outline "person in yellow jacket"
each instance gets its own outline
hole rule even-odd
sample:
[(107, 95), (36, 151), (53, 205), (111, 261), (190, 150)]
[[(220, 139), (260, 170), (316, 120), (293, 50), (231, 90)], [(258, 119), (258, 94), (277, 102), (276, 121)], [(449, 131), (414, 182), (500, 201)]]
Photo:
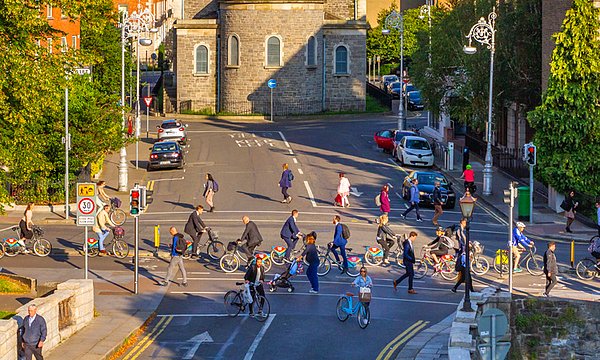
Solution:
[(96, 216), (96, 225), (91, 229), (96, 233), (98, 237), (100, 254), (106, 254), (106, 251), (104, 247), (104, 241), (109, 233), (109, 226), (114, 227), (115, 225), (111, 220), (108, 212), (110, 208), (110, 205), (104, 204), (102, 209), (100, 210)]

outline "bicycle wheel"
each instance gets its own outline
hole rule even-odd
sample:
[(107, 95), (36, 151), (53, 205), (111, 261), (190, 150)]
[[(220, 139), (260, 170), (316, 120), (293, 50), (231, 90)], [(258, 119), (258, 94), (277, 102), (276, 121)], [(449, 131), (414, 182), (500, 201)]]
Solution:
[(226, 313), (231, 317), (235, 317), (240, 313), (243, 303), (241, 296), (238, 291), (230, 290), (224, 296), (224, 305)]
[(440, 272), (441, 276), (446, 280), (451, 281), (457, 280), (458, 274), (455, 270), (455, 261), (453, 260), (448, 260), (443, 262), (440, 266)]
[(219, 241), (213, 241), (207, 245), (207, 249), (206, 250), (208, 255), (211, 259), (216, 260), (220, 259), (225, 253), (225, 249), (223, 243)]
[(51, 243), (46, 239), (42, 238), (39, 238), (34, 241), (33, 245), (33, 249), (35, 254), (41, 257), (45, 257), (49, 255), (51, 253), (52, 247)]
[(227, 273), (231, 273), (235, 271), (239, 268), (239, 260), (234, 254), (230, 253), (226, 254), (222, 257), (221, 258), (219, 262), (220, 267), (223, 271)]
[(0, 258), (2, 258), (3, 257), (5, 252), (4, 251), (4, 246), (1, 242), (0, 244)]
[(264, 322), (269, 316), (270, 312), (270, 304), (266, 297), (257, 294), (254, 300), (255, 304), (255, 319), (260, 322)]
[(268, 257), (263, 259), (262, 263), (265, 273), (268, 273), (272, 266), (272, 262), (270, 258), (271, 257)]
[(504, 256), (495, 256), (494, 260), (493, 261), (493, 266), (496, 272), (499, 273), (504, 273), (504, 274), (508, 273), (509, 267), (508, 269), (508, 264), (504, 264), (503, 262), (504, 262), (506, 257)]
[(127, 243), (125, 241), (121, 240), (114, 240), (112, 244), (112, 252), (114, 256), (120, 259), (126, 258), (129, 254), (129, 247)]
[(359, 326), (361, 329), (365, 329), (369, 324), (370, 320), (370, 312), (369, 307), (363, 306), (365, 305), (361, 303), (359, 306), (357, 314), (357, 319)]
[(8, 246), (4, 247), (4, 254), (9, 257), (13, 257), (17, 256), (20, 252), (20, 245), (15, 245), (17, 246)]
[(343, 322), (347, 320), (349, 316), (350, 316), (348, 312), (349, 306), (349, 302), (347, 297), (343, 296), (338, 299), (336, 307), (336, 312), (338, 320), (339, 320)]
[(405, 266), (403, 262), (403, 253), (401, 252), (397, 252), (396, 255), (396, 261), (399, 267), (402, 267), (400, 268), (405, 269)]
[(420, 279), (424, 277), (427, 273), (428, 269), (427, 263), (424, 261), (420, 260), (416, 260), (415, 264), (414, 265), (414, 274), (415, 279)]
[(120, 226), (124, 224), (126, 220), (126, 213), (122, 210), (117, 208), (113, 210), (110, 214), (110, 218), (112, 222), (116, 225)]
[(281, 254), (273, 250), (270, 254), (270, 257), (273, 263), (277, 265), (281, 266), (285, 264), (285, 255), (283, 254)]
[(530, 274), (535, 276), (539, 276), (543, 274), (543, 259), (540, 255), (534, 254), (533, 256), (528, 258), (526, 265), (527, 270)]
[(320, 256), (319, 259), (319, 265), (317, 271), (318, 276), (326, 276), (329, 272), (331, 269), (331, 262), (329, 258), (325, 256)]
[(478, 257), (471, 261), (471, 270), (477, 275), (482, 276), (486, 274), (489, 270), (489, 263), (487, 259), (483, 257)]
[(97, 246), (88, 246), (88, 256), (92, 257), (96, 257), (99, 253), (99, 247)]
[(363, 268), (363, 264), (361, 260), (357, 260), (354, 264), (355, 265), (349, 265), (348, 270), (347, 268), (346, 272), (350, 277), (356, 277), (360, 274), (360, 270), (362, 266)]
[(578, 277), (583, 280), (590, 281), (595, 277), (597, 272), (596, 267), (596, 263), (592, 259), (585, 258), (578, 262), (576, 268), (576, 272)]
[(365, 253), (364, 258), (366, 263), (372, 266), (376, 266), (380, 265), (383, 261), (383, 254), (374, 255), (373, 253), (368, 250)]

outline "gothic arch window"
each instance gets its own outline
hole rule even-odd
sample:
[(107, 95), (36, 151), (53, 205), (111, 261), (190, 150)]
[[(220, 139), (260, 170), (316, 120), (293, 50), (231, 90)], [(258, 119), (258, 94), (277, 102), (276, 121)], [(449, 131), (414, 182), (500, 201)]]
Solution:
[(348, 48), (344, 45), (340, 45), (335, 48), (334, 53), (334, 74), (349, 74), (349, 59), (348, 52), (349, 54)]
[(266, 67), (278, 67), (282, 66), (281, 53), (281, 46), (282, 42), (280, 36), (271, 36), (267, 39), (266, 46)]
[(231, 66), (239, 66), (240, 62), (240, 43), (239, 38), (237, 35), (233, 35), (229, 37), (228, 54), (228, 65)]
[(307, 41), (306, 64), (308, 66), (316, 66), (317, 50), (317, 46), (316, 39), (314, 36), (310, 36)]
[(196, 45), (194, 52), (194, 74), (209, 74), (209, 51), (206, 45)]

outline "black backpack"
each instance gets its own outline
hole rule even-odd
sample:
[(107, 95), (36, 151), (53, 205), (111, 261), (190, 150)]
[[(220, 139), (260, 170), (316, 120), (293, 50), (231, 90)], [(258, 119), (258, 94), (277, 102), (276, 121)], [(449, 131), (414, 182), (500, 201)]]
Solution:
[(177, 235), (176, 233), (177, 239), (177, 241), (175, 247), (175, 251), (180, 254), (184, 254), (186, 252), (187, 248), (187, 242), (182, 234), (178, 233)]
[(342, 227), (342, 237), (347, 240), (349, 239), (351, 235), (350, 232), (349, 227), (345, 224), (342, 223), (341, 225)]

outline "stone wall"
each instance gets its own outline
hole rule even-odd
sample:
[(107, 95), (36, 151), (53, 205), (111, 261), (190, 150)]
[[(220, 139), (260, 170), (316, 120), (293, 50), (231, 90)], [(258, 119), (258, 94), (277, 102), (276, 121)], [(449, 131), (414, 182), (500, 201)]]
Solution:
[(17, 330), (22, 324), (23, 319), (27, 316), (27, 309), (30, 304), (37, 304), (38, 313), (45, 318), (47, 325), (47, 338), (44, 344), (45, 355), (62, 342), (91, 322), (94, 315), (94, 293), (92, 280), (70, 280), (57, 285), (57, 289), (53, 294), (46, 297), (35, 299), (16, 310), (17, 315), (8, 320), (0, 320), (0, 360), (15, 360), (17, 356)]
[(185, 0), (184, 7), (185, 5), (185, 19), (217, 18), (218, 0)]

